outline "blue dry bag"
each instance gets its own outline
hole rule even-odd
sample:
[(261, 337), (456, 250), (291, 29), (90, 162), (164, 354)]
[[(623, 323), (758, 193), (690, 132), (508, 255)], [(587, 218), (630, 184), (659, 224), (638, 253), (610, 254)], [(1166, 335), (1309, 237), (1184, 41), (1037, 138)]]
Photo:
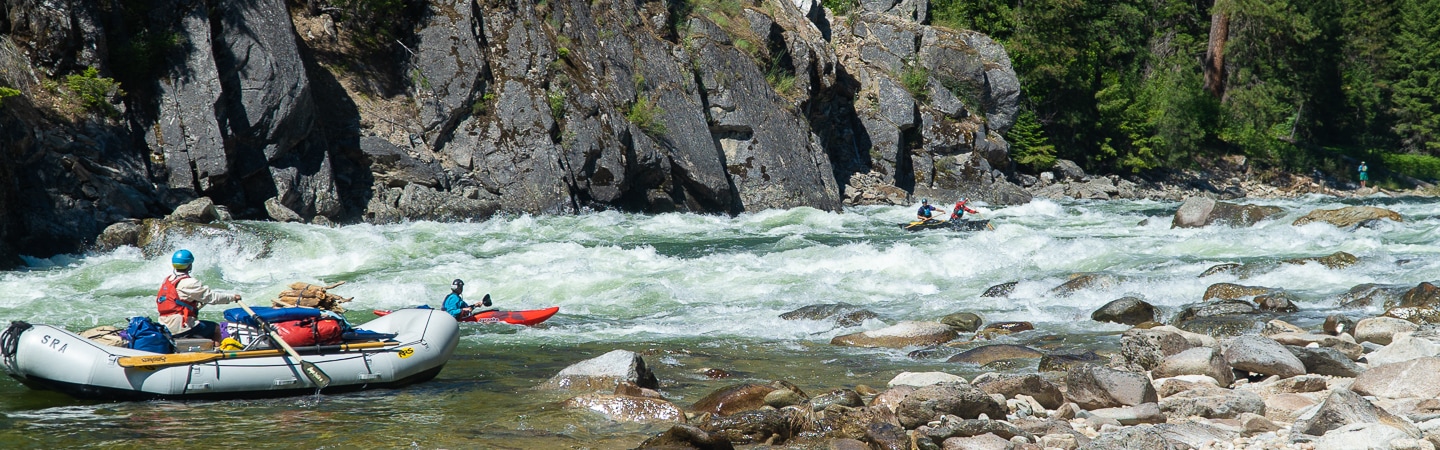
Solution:
[(125, 333), (129, 338), (128, 348), (147, 351), (155, 353), (168, 354), (174, 352), (174, 344), (169, 331), (165, 326), (158, 324), (145, 315), (131, 318)]

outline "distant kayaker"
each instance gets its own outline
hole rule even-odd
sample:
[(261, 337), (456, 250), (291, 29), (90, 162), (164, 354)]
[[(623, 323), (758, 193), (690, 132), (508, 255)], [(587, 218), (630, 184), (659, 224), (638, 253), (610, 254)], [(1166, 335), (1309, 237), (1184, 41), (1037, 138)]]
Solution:
[[(474, 314), (473, 307), (463, 300), (462, 295), (464, 287), (464, 282), (459, 279), (455, 279), (452, 283), (452, 292), (445, 299), (442, 306), (443, 309), (457, 319), (464, 319)], [(486, 307), (492, 306), (488, 294), (482, 301), (482, 305)]]
[(198, 312), (206, 304), (223, 304), (241, 300), (241, 294), (219, 294), (189, 275), (195, 258), (189, 250), (181, 249), (172, 254), (172, 266), (174, 273), (166, 278), (159, 289), (156, 300), (160, 323), (167, 327), (174, 338), (206, 338), (217, 342), (221, 339), (219, 326), (215, 321), (198, 320)]
[(940, 210), (929, 204), (928, 199), (922, 199), (922, 204), (917, 213), (917, 221), (926, 221), (933, 218), (933, 213), (938, 211), (942, 214), (945, 212)]
[(979, 212), (965, 206), (968, 202), (968, 198), (963, 198), (955, 204), (950, 217), (951, 220), (961, 219), (964, 213), (978, 214)]

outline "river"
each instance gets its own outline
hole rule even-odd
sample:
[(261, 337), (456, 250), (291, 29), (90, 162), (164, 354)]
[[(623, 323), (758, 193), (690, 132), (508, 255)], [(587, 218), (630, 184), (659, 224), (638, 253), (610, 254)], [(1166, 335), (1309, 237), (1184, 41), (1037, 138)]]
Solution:
[[(1170, 229), (1177, 202), (1037, 200), (1021, 206), (980, 207), (980, 217), (993, 220), (994, 231), (959, 233), (949, 231), (906, 232), (896, 225), (913, 217), (913, 207), (854, 207), (840, 214), (802, 208), (743, 214), (733, 217), (694, 214), (632, 215), (605, 211), (574, 216), (501, 216), (478, 223), (408, 223), (333, 228), (268, 222), (242, 222), (248, 232), (230, 237), (178, 239), (164, 256), (145, 257), (138, 249), (27, 260), (27, 268), (0, 273), (0, 319), (59, 324), (77, 332), (98, 325), (122, 326), (128, 316), (154, 314), (155, 289), (168, 272), (169, 250), (188, 247), (197, 257), (195, 275), (219, 290), (242, 293), (251, 304), (264, 304), (296, 280), (319, 284), (347, 282), (331, 292), (351, 298), (346, 319), (362, 327), (372, 311), (427, 304), (438, 307), (453, 278), (466, 281), (466, 298), (475, 303), (488, 292), (501, 309), (560, 307), (560, 314), (535, 328), (493, 324), (463, 324), (460, 347), (435, 380), (398, 389), (268, 400), (86, 402), (0, 380), (0, 448), (429, 448), (630, 449), (669, 425), (616, 423), (586, 411), (558, 407), (566, 395), (531, 389), (573, 363), (619, 348), (640, 352), (662, 382), (659, 391), (682, 408), (718, 388), (744, 382), (790, 381), (813, 395), (862, 384), (879, 387), (902, 371), (940, 370), (970, 378), (989, 369), (906, 355), (913, 349), (860, 349), (829, 346), (835, 336), (968, 310), (990, 321), (1033, 321), (1037, 329), (998, 341), (1047, 344), (1049, 349), (1093, 349), (1105, 353), (1127, 326), (1089, 321), (1090, 313), (1108, 301), (1136, 293), (1167, 313), (1199, 300), (1207, 286), (1218, 282), (1285, 288), (1299, 297), (1301, 312), (1287, 319), (1310, 328), (1335, 311), (1335, 297), (1362, 283), (1405, 284), (1436, 280), (1440, 268), (1440, 205), (1431, 199), (1375, 197), (1349, 200), (1323, 196), (1245, 202), (1281, 206), (1285, 216), (1247, 228)], [(1358, 204), (1377, 205), (1403, 214), (1406, 221), (1344, 231), (1322, 223), (1293, 227), (1290, 222), (1314, 209)], [(1318, 264), (1286, 265), (1254, 277), (1238, 281), (1233, 275), (1197, 276), (1215, 264), (1329, 255), (1341, 250), (1360, 257), (1355, 266), (1333, 271)], [(837, 327), (832, 321), (786, 321), (777, 316), (814, 303), (857, 304), (881, 316), (852, 327)], [(1105, 272), (1125, 281), (1107, 287), (1051, 296), (1049, 291), (1077, 272)], [(1018, 280), (1009, 298), (980, 296), (990, 286)], [(221, 306), (202, 311), (202, 318), (220, 320)], [(1380, 309), (1342, 311), (1357, 319)], [(711, 378), (705, 369), (721, 369), (730, 376)]]

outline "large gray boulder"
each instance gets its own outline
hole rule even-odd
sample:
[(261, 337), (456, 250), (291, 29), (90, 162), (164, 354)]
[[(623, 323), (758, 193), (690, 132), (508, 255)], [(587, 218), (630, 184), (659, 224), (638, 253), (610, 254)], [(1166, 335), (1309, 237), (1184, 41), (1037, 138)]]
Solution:
[(1145, 403), (1153, 403), (1158, 401), (1157, 393), (1147, 376), (1143, 373), (1116, 370), (1091, 364), (1080, 364), (1071, 368), (1066, 374), (1065, 381), (1066, 386), (1065, 399), (1087, 410), (1123, 406), (1133, 406)]
[(1224, 351), (1226, 361), (1232, 368), (1267, 375), (1276, 375), (1284, 378), (1296, 376), (1306, 373), (1304, 364), (1281, 344), (1271, 339), (1255, 335), (1242, 335), (1231, 341)]
[(1223, 354), (1219, 349), (1208, 347), (1195, 347), (1167, 357), (1161, 364), (1153, 369), (1152, 376), (1156, 378), (1167, 378), (1185, 375), (1205, 375), (1215, 380), (1222, 386), (1228, 386), (1235, 381), (1233, 371), (1227, 363)]
[(967, 419), (975, 419), (982, 414), (996, 419), (1005, 417), (1006, 408), (988, 394), (976, 387), (963, 383), (948, 383), (921, 387), (906, 395), (896, 407), (895, 414), (901, 425), (909, 430), (938, 419), (945, 415), (952, 415)]
[(1436, 374), (1440, 374), (1440, 357), (1423, 357), (1407, 361), (1373, 367), (1358, 375), (1351, 387), (1356, 393), (1383, 398), (1431, 398), (1440, 397), (1440, 383), (1436, 383)]
[(628, 382), (644, 388), (658, 388), (658, 380), (645, 363), (639, 354), (624, 350), (614, 350), (603, 355), (574, 364), (564, 369), (538, 387), (542, 390), (594, 391), (613, 391), (618, 385)]
[(1421, 437), (1421, 432), (1415, 425), (1406, 419), (1394, 415), (1366, 400), (1359, 394), (1347, 389), (1335, 389), (1330, 394), (1309, 417), (1296, 421), (1292, 427), (1295, 432), (1318, 436), (1324, 435), (1328, 432), (1349, 424), (1366, 423), (1375, 423), (1387, 425), (1404, 431), (1412, 437)]
[(1279, 216), (1285, 212), (1281, 208), (1274, 206), (1250, 205), (1241, 205), (1219, 201), (1206, 197), (1192, 197), (1186, 199), (1176, 213), (1172, 221), (1172, 228), (1196, 228), (1216, 223), (1220, 223), (1234, 227), (1248, 227), (1262, 220)]

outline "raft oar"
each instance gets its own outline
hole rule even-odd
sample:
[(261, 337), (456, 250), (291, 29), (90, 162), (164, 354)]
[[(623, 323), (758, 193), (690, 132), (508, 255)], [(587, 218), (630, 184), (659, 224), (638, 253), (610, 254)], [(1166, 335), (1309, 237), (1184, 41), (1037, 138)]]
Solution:
[[(132, 368), (150, 368), (203, 363), (216, 360), (281, 356), (285, 354), (284, 350), (276, 349), (264, 350), (203, 352), (121, 357), (117, 359), (118, 366)], [(398, 342), (390, 341), (382, 342), (376, 341), (344, 344), (303, 347), (296, 349), (297, 352), (318, 353), (343, 351), (376, 348), (398, 345)]]
[(296, 361), (301, 365), (301, 370), (317, 388), (317, 392), (329, 385), (331, 381), (329, 376), (323, 372), (320, 368), (312, 363), (303, 360), (297, 352), (280, 336), (278, 332), (265, 321), (247, 305), (237, 298), (235, 303), (242, 307), (260, 327), (266, 330), (273, 341), (280, 346)]

